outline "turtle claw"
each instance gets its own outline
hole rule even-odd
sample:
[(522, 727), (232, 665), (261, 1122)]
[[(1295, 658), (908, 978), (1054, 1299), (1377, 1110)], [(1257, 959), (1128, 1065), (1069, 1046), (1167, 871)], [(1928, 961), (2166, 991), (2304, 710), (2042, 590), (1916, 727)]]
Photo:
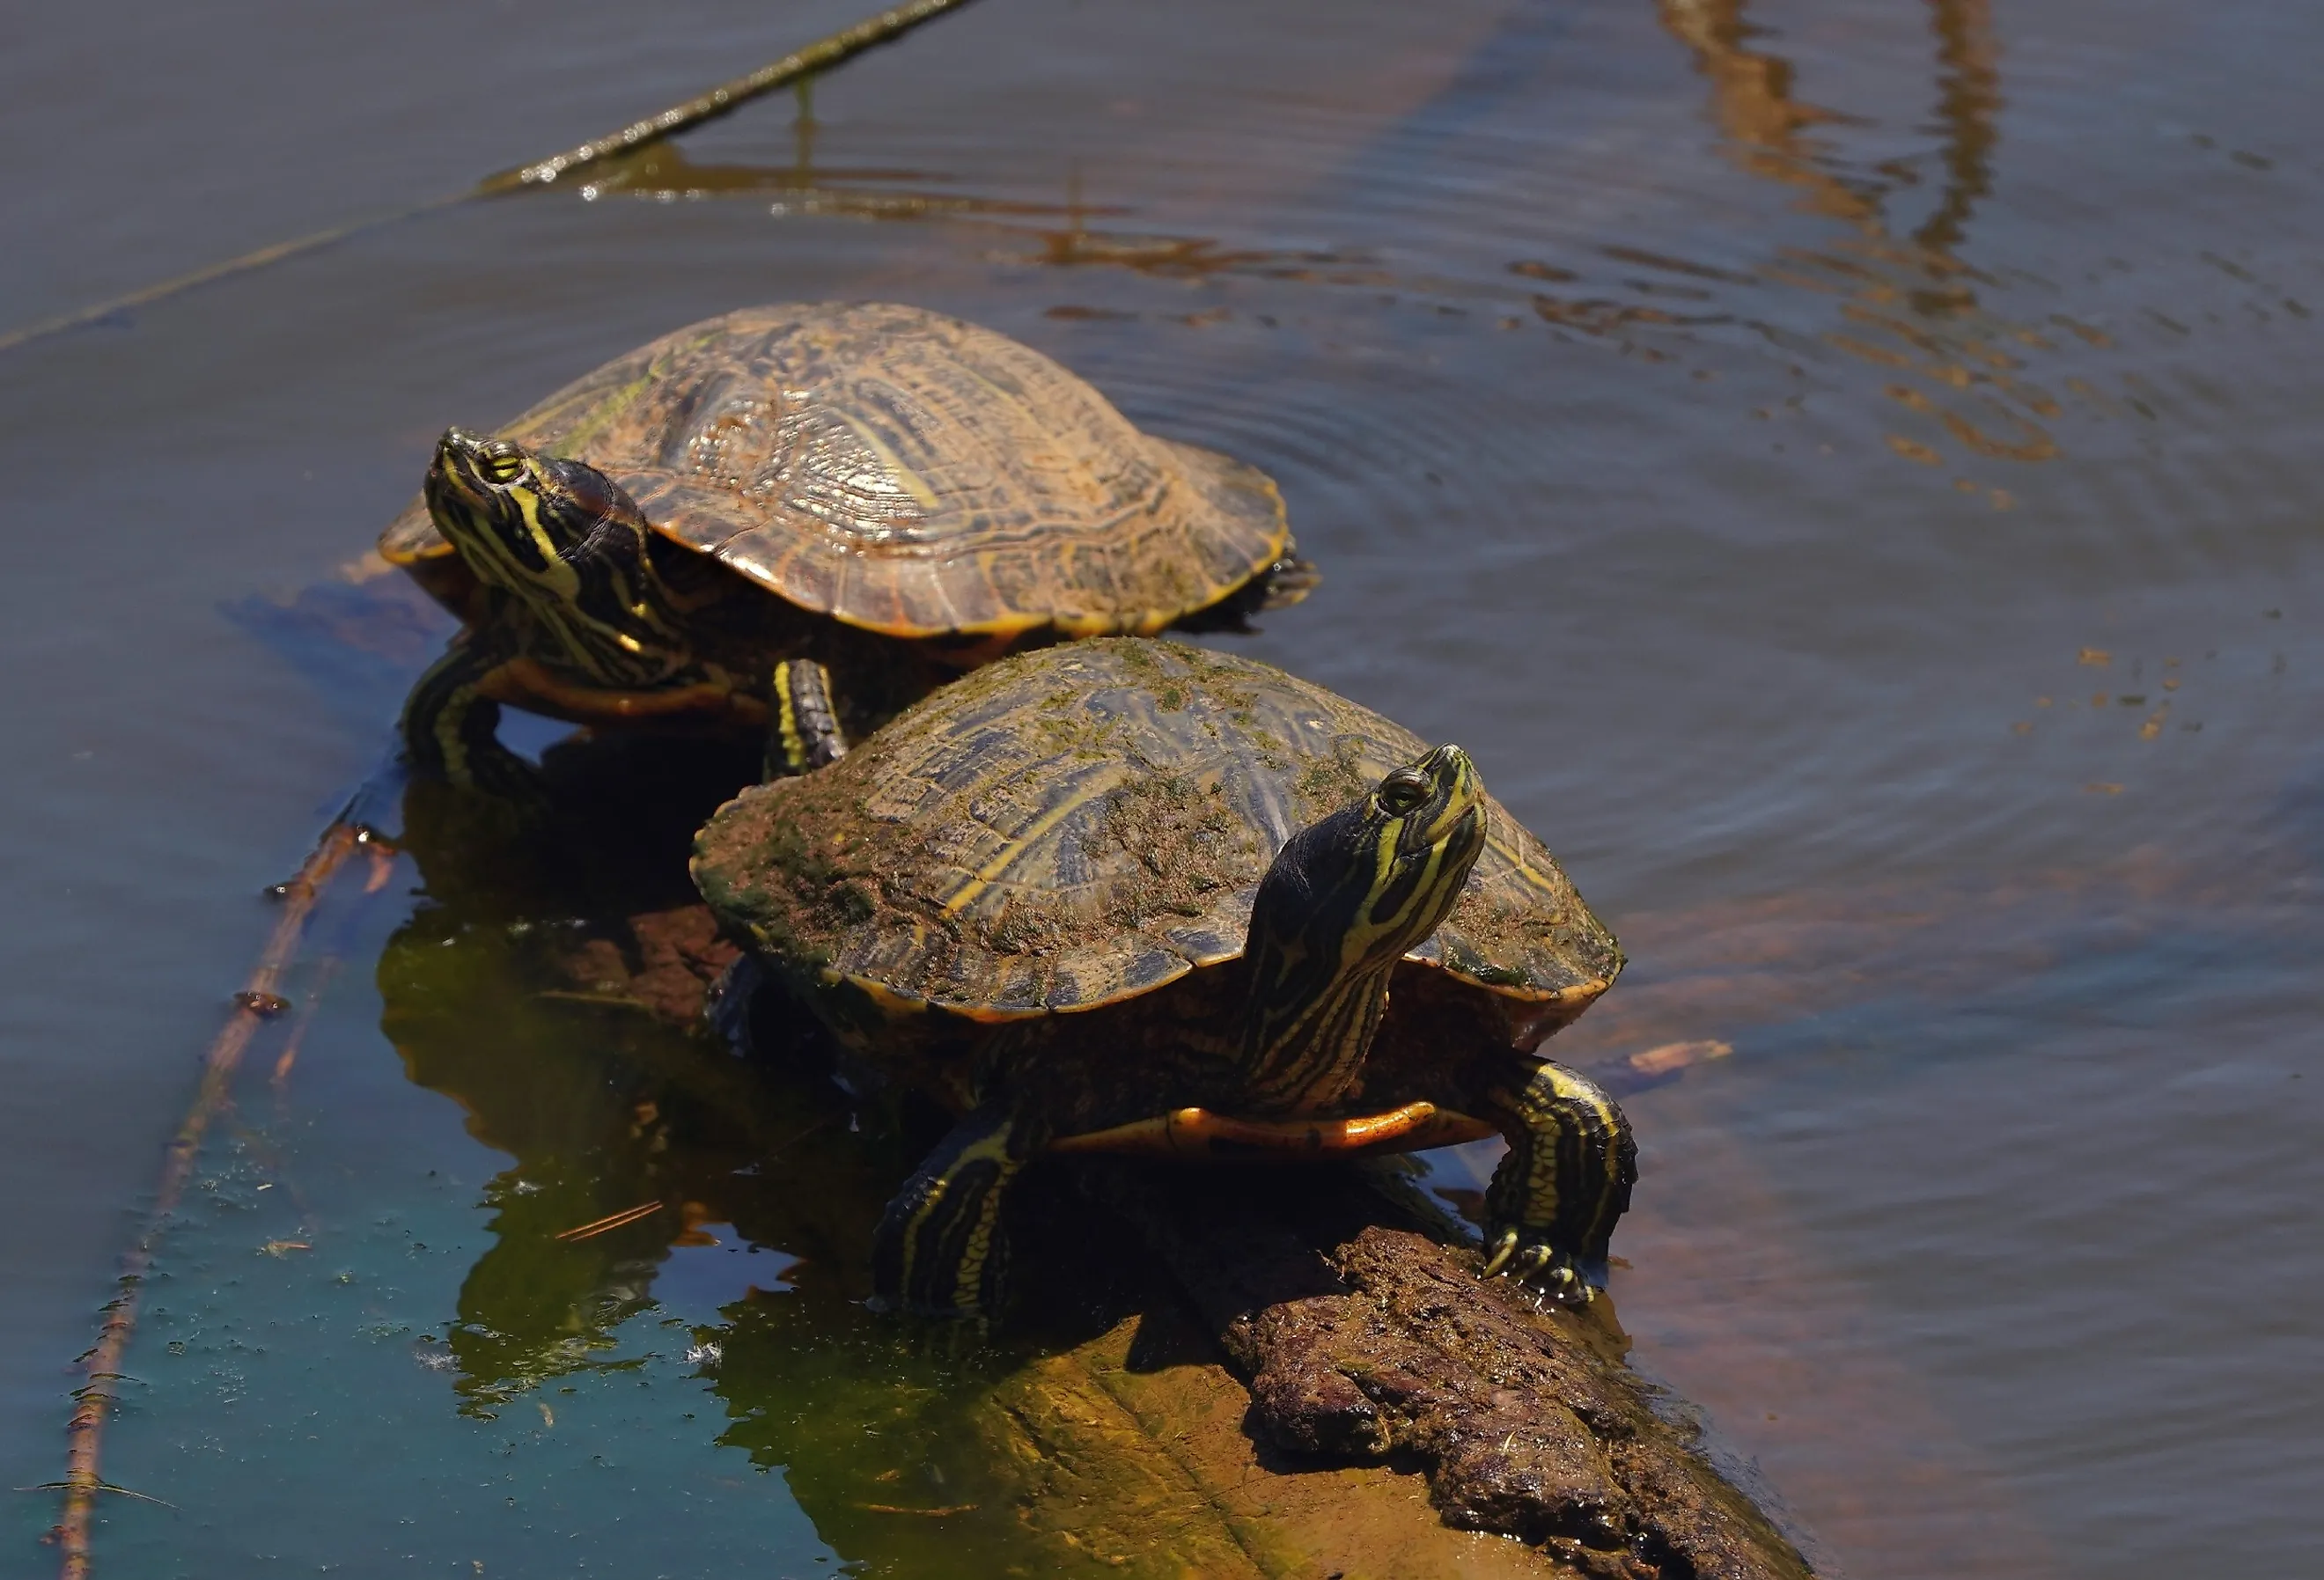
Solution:
[(1570, 1257), (1540, 1240), (1528, 1241), (1520, 1230), (1510, 1227), (1495, 1239), (1480, 1276), (1486, 1278), (1503, 1276), (1531, 1295), (1545, 1298), (1551, 1305), (1571, 1307), (1588, 1305), (1596, 1291), (1573, 1266)]

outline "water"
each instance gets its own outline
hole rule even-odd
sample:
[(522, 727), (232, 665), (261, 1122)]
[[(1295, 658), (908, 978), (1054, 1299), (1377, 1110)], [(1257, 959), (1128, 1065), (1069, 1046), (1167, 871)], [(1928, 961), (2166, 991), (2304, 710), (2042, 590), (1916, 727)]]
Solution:
[[(574, 193), (445, 209), (0, 356), (12, 603), (5, 805), (16, 911), (0, 975), (5, 1072), (23, 1119), (8, 1157), (1, 1455), (12, 1486), (57, 1477), (71, 1376), (215, 1021), (268, 924), (258, 898), (382, 753), (398, 700), (443, 627), (342, 570), (408, 494), (446, 422), (490, 423), (601, 359), (695, 317), (779, 298), (891, 296), (974, 318), (1062, 357), (1143, 423), (1274, 472), (1325, 587), (1239, 644), (1473, 752), (1495, 792), (1557, 851), (1636, 964), (1561, 1048), (1593, 1068), (1669, 1040), (1725, 1039), (1734, 1053), (1630, 1098), (1646, 1165), (1614, 1290), (1639, 1363), (1702, 1409), (1715, 1441), (1833, 1570), (1858, 1575), (2295, 1573), (2319, 1473), (2314, 1010), (2324, 799), (2312, 447), (2321, 278), (2310, 73), (2324, 23), (2296, 6), (2075, 4), (1124, 6), (993, 0), (818, 85), (811, 135), (772, 100)], [(278, 1097), (271, 1030), (161, 1265), (106, 1474), (179, 1508), (109, 1501), (97, 1552), (118, 1573), (520, 1569), (706, 1572), (730, 1554), (798, 1574), (1019, 1560), (870, 1506), (979, 1501), (931, 1483), (881, 1495), (881, 1468), (972, 1475), (969, 1402), (1007, 1381), (999, 1361), (907, 1354), (850, 1316), (848, 1250), (902, 1158), (835, 1119), (772, 1174), (734, 1173), (790, 1134), (737, 1128), (688, 1043), (540, 993), (537, 938), (620, 874), (541, 878), (457, 843), (327, 907), (296, 986), (322, 993)], [(850, 21), (848, 6), (697, 4), (668, 14), (528, 1), (378, 16), (245, 3), (193, 16), (129, 4), (17, 23), (0, 66), (20, 173), (0, 202), (0, 317), (23, 324), (272, 241), (451, 193)], [(553, 1233), (653, 1197), (666, 1207), (576, 1264)], [(45, 1497), (14, 1501), (10, 1568), (44, 1569)], [(884, 1467), (864, 1444), (892, 1417), (909, 1451)]]

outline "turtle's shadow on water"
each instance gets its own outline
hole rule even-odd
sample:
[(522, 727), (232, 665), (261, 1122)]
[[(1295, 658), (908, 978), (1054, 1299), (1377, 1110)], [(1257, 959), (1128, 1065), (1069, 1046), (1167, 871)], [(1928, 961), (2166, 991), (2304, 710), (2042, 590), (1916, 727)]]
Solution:
[(676, 730), (573, 733), (541, 752), (540, 768), (549, 803), (546, 814), (522, 815), (493, 798), (422, 778), (405, 786), (400, 842), (419, 867), (427, 899), (441, 907), (476, 916), (617, 918), (693, 903), (696, 898), (686, 868), (694, 832), (719, 806), (760, 777), (761, 742), (749, 735)]

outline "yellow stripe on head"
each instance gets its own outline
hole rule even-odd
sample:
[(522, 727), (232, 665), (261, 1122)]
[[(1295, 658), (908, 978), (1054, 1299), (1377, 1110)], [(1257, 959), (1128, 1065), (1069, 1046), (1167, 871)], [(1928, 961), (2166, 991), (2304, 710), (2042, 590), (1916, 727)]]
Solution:
[(1465, 753), (1448, 744), (1392, 772), (1360, 800), (1298, 832), (1279, 852), (1255, 900), (1246, 950), (1252, 963), (1240, 1057), (1247, 1097), (1263, 1109), (1282, 1106), (1296, 1112), (1337, 1100), (1355, 1081), (1386, 1003), (1387, 979), (1397, 960), (1435, 929), (1451, 909), (1484, 845), (1485, 819), (1481, 786)]

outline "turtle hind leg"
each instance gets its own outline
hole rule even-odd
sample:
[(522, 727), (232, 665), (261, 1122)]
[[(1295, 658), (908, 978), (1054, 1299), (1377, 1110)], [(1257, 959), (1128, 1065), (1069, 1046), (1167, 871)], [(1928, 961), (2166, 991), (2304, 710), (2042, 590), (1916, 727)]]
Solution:
[(878, 1304), (929, 1316), (991, 1317), (1000, 1308), (1007, 1256), (1002, 1214), (1009, 1185), (1046, 1138), (1046, 1128), (1018, 1104), (988, 1103), (961, 1120), (888, 1206), (873, 1239), (873, 1280)]
[(827, 765), (846, 753), (847, 746), (833, 698), (829, 673), (820, 662), (806, 659), (787, 661), (775, 666), (770, 687), (770, 726), (765, 758), (765, 772), (768, 779), (809, 772)]
[(506, 661), (507, 655), (493, 644), (472, 637), (456, 642), (421, 676), (407, 698), (399, 726), (407, 757), (413, 771), (530, 808), (546, 798), (538, 772), (496, 738), (501, 706), (480, 689), (485, 679)]
[(1218, 632), (1248, 634), (1257, 633), (1256, 616), (1302, 603), (1321, 581), (1320, 568), (1287, 547), (1283, 556), (1220, 601), (1179, 617), (1167, 626), (1170, 632), (1198, 633)]
[(1612, 1098), (1596, 1084), (1554, 1062), (1529, 1059), (1487, 1092), (1482, 1105), (1509, 1141), (1509, 1150), (1497, 1168), (1488, 1190), (1487, 1273), (1505, 1275), (1543, 1289), (1571, 1304), (1587, 1303), (1592, 1281), (1602, 1282), (1613, 1229), (1628, 1207), (1637, 1176), (1636, 1145), (1630, 1125)]
[(1322, 571), (1314, 563), (1297, 554), (1295, 548), (1287, 542), (1283, 555), (1255, 579), (1258, 610), (1265, 613), (1302, 603), (1322, 582)]

